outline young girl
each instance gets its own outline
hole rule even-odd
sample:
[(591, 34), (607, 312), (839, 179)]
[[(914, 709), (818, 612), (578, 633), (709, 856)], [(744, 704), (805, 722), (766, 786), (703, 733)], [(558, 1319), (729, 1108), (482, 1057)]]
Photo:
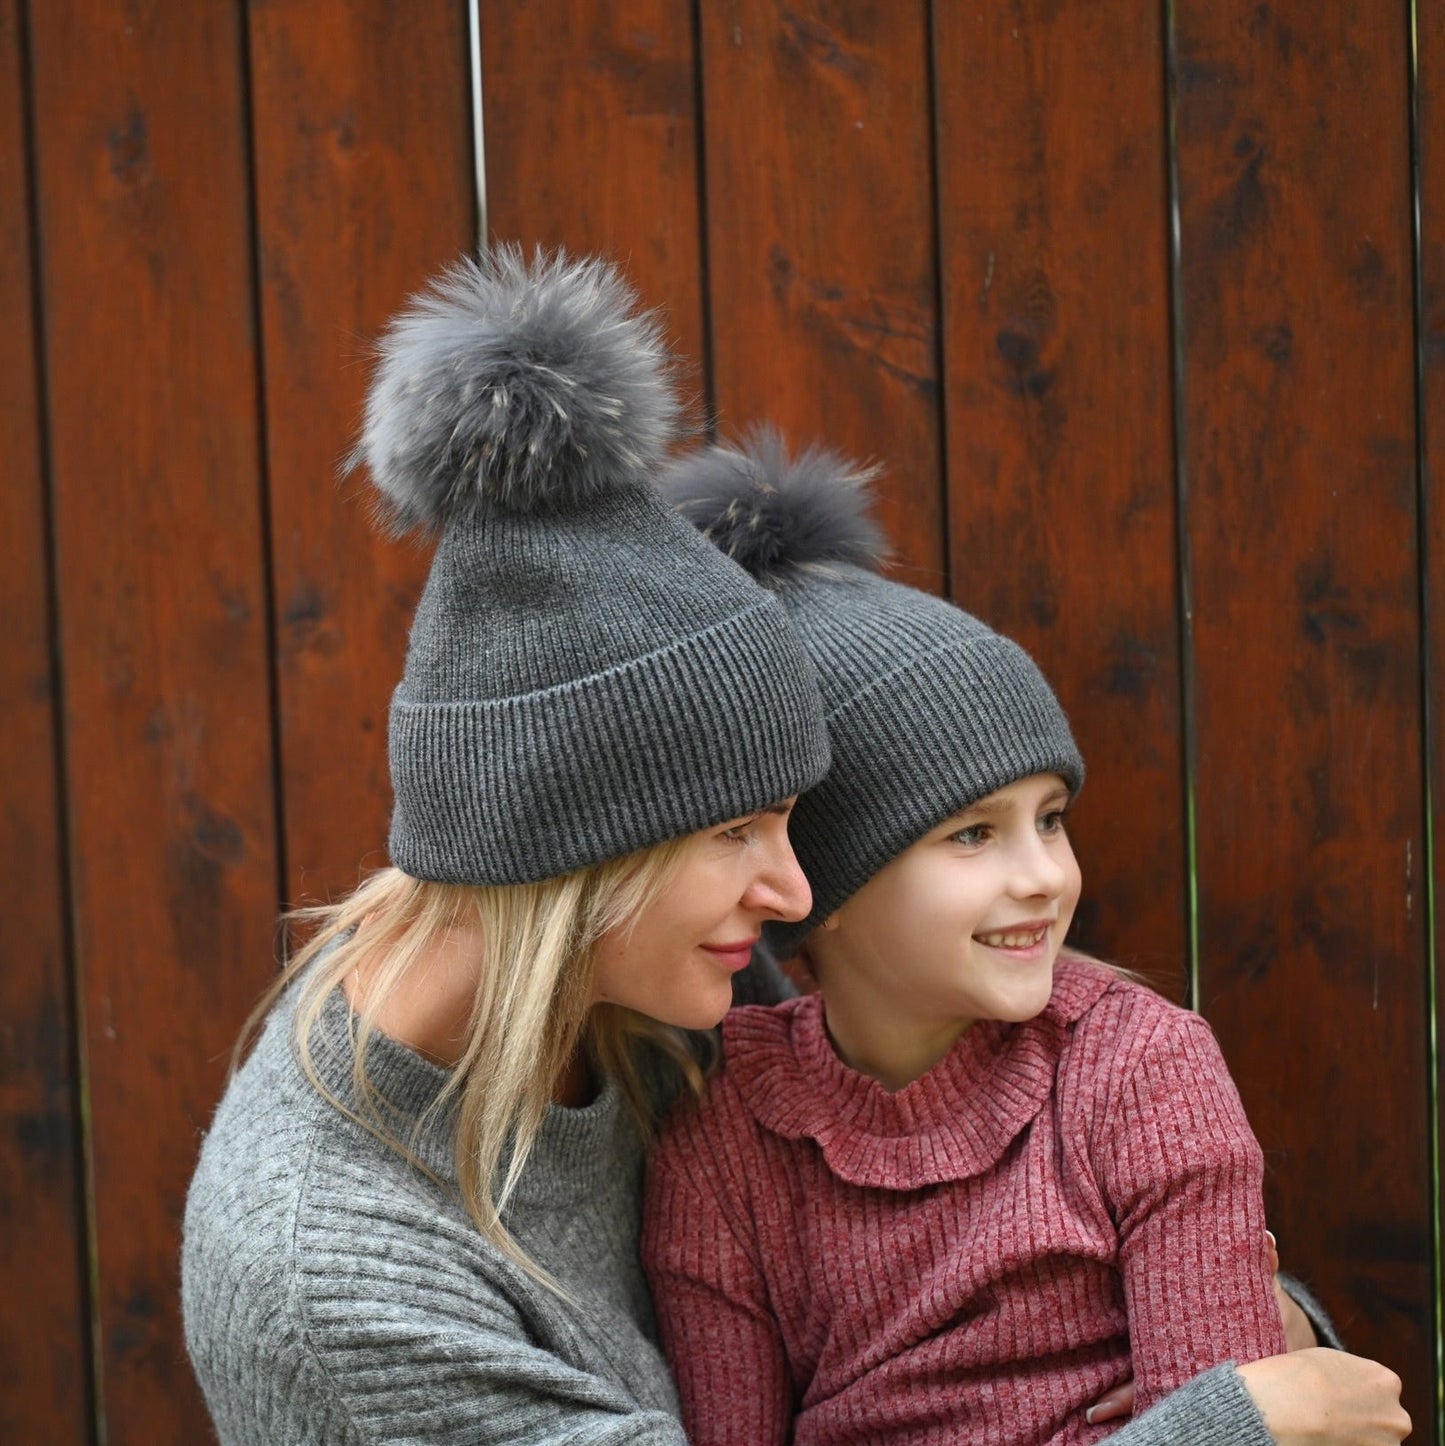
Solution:
[(679, 465), (671, 494), (687, 516), (777, 592), (819, 671), (835, 758), (827, 778), (797, 802), (791, 836), (815, 895), (808, 917), (766, 931), (783, 955), (802, 947), (820, 992), (776, 1007), (736, 1010), (724, 1024), (725, 1065), (702, 1105), (679, 1109), (651, 1160), (643, 1255), (693, 1443), (1019, 1443), (1096, 1441), (1116, 1428), (1089, 1421), (1090, 1404), (1132, 1370), (1142, 1411), (1211, 1366), (1273, 1355), (1285, 1346), (1271, 1287), (1261, 1195), (1262, 1159), (1208, 1025), (1116, 972), (1061, 951), (1081, 886), (1063, 820), (1085, 772), (1062, 710), (1040, 672), (1020, 647), (949, 604), (876, 575), (877, 536), (862, 510), (863, 478), (816, 451), (789, 465), (776, 438), (761, 434), (746, 453), (717, 449)]

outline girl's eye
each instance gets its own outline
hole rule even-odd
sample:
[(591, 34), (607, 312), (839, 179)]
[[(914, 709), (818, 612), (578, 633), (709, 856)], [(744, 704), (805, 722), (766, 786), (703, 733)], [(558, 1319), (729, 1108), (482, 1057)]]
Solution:
[(968, 847), (974, 847), (981, 846), (987, 839), (990, 828), (986, 825), (980, 824), (963, 828), (956, 831), (950, 836), (952, 841)]
[(721, 837), (733, 842), (745, 842), (756, 820), (752, 817), (722, 830)]
[(1066, 820), (1066, 810), (1058, 809), (1049, 812), (1041, 816), (1038, 824), (1039, 832), (1047, 837), (1064, 832)]

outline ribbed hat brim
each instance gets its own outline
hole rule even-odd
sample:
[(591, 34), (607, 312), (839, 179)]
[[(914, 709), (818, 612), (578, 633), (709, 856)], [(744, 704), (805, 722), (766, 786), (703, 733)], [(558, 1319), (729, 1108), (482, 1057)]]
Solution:
[(813, 669), (778, 605), (760, 593), (756, 602), (723, 622), (682, 638), (674, 645), (572, 683), (495, 701), (415, 704), (398, 688), (391, 709), (391, 765), (395, 796), (390, 845), (393, 860), (405, 873), (438, 882), (515, 884), (552, 877), (741, 816), (809, 788), (825, 775), (830, 758)]

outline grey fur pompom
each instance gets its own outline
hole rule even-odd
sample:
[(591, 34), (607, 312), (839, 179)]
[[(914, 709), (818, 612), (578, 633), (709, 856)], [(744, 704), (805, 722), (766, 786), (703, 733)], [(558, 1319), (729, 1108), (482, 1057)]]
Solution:
[(761, 427), (747, 433), (739, 447), (716, 445), (674, 461), (663, 484), (667, 500), (723, 551), (765, 586), (784, 582), (790, 573), (842, 562), (875, 569), (888, 554), (884, 534), (869, 512), (869, 487), (877, 475), (876, 469), (857, 465), (816, 445), (790, 459), (783, 438), (772, 428)]
[(529, 262), (516, 247), (500, 247), (476, 260), (461, 259), (395, 317), (382, 338), (359, 440), (349, 461), (368, 465), (394, 529), (439, 528), (453, 515), (489, 503), (517, 512), (567, 511), (613, 489), (647, 485), (675, 439), (680, 409), (670, 376), (670, 358), (655, 316), (639, 310), (635, 292), (607, 262), (537, 252)]

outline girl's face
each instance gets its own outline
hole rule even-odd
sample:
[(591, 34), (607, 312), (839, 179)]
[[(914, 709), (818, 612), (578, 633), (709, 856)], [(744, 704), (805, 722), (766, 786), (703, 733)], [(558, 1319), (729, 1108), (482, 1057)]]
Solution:
[(977, 1020), (1024, 1021), (1040, 1013), (1050, 997), (1053, 967), (1080, 896), (1081, 874), (1063, 826), (1069, 791), (1058, 775), (1033, 775), (997, 791), (932, 830), (882, 869), (826, 922), (809, 946), (824, 994), (829, 1028), (845, 1060), (871, 1073), (870, 1058), (907, 1062), (920, 1074), (947, 1051), (955, 1039)]
[(594, 953), (593, 1003), (607, 1002), (624, 1006), (668, 1024), (696, 1030), (717, 1025), (731, 1003), (733, 975), (746, 966), (765, 921), (802, 919), (811, 907), (811, 891), (788, 842), (787, 823), (793, 800), (783, 804), (697, 832), (683, 840), (681, 859), (660, 894), (638, 918), (602, 934)]

